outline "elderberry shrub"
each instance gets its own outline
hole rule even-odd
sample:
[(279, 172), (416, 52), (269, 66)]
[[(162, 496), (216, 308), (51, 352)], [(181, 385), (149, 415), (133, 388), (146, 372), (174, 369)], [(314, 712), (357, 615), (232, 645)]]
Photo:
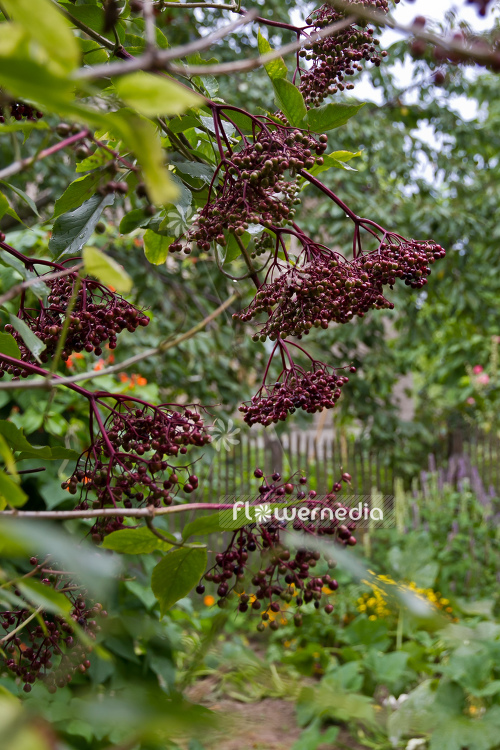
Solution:
[[(147, 326), (150, 319), (130, 303), (98, 282), (85, 277), (81, 283), (73, 310), (69, 317), (69, 323), (61, 359), (66, 360), (72, 352), (93, 352), (98, 356), (102, 354), (103, 344), (107, 342), (110, 349), (116, 348), (118, 334), (125, 329), (133, 333), (140, 326)], [(60, 338), (77, 277), (76, 273), (67, 277), (63, 277), (46, 282), (50, 289), (47, 299), (47, 306), (40, 302), (40, 307), (36, 309), (25, 307), (22, 301), (18, 315), (47, 347), (41, 354), (39, 359), (45, 363), (54, 355)], [(22, 361), (34, 363), (35, 359), (19, 334), (11, 324), (7, 324), (3, 330), (13, 335), (20, 349)], [(0, 377), (6, 372), (17, 377), (26, 377), (29, 373), (23, 373), (21, 369), (11, 365), (0, 364)]]
[[(327, 596), (337, 590), (338, 584), (329, 572), (317, 576), (314, 569), (322, 557), (318, 551), (307, 549), (307, 540), (304, 546), (292, 552), (283, 541), (287, 522), (273, 519), (266, 523), (251, 525), (235, 530), (225, 551), (216, 555), (213, 567), (204, 575), (203, 580), (217, 585), (218, 607), (225, 608), (233, 599), (239, 612), (260, 617), (257, 630), (263, 630), (267, 621), (272, 630), (279, 628), (278, 615), (292, 614), (296, 626), (302, 625), (302, 607), (312, 602), (317, 610), (323, 601), (325, 611), (330, 614), (334, 608)], [(297, 515), (293, 523), (293, 530), (311, 537), (329, 536), (335, 543), (345, 546), (353, 546), (357, 543), (353, 533), (356, 524), (339, 522), (334, 514), (337, 509), (349, 509), (336, 499), (334, 492), (320, 499), (315, 491), (305, 492), (306, 476), (301, 476), (293, 483), (294, 477), (284, 482), (279, 472), (266, 477), (263, 471), (257, 467), (253, 475), (262, 481), (258, 497), (253, 504), (287, 502), (292, 499), (301, 507), (306, 507), (310, 510), (329, 508), (333, 517), (320, 525), (312, 521), (301, 521)], [(350, 474), (344, 473), (340, 481), (335, 483), (334, 491), (340, 490), (343, 482), (350, 482)], [(252, 573), (249, 569), (253, 556), (259, 558), (259, 569)], [(335, 563), (329, 554), (326, 558), (328, 569), (334, 569)], [(196, 590), (200, 594), (205, 593), (205, 585), (201, 581)]]
[[(224, 247), (227, 242), (224, 231), (240, 236), (247, 230), (250, 224), (260, 224), (267, 228), (281, 228), (291, 223), (295, 214), (295, 205), (300, 202), (295, 178), (299, 170), (323, 163), (323, 157), (327, 144), (327, 135), (320, 135), (318, 139), (307, 133), (293, 128), (257, 121), (260, 129), (253, 139), (243, 136), (241, 151), (235, 152), (230, 148), (222, 154), (217, 172), (222, 170), (224, 174), (223, 182), (214, 199), (210, 199), (200, 212), (183, 240), (172, 243), (169, 250), (190, 252), (190, 242), (202, 250), (209, 251), (212, 241)], [(285, 179), (287, 171), (294, 180)]]
[[(356, 22), (329, 37), (308, 44), (298, 55), (311, 63), (308, 69), (300, 68), (300, 90), (308, 107), (319, 106), (327, 95), (354, 88), (354, 83), (344, 83), (345, 78), (362, 70), (361, 61), (370, 61), (376, 66), (380, 66), (381, 58), (388, 56), (386, 51), (377, 53), (376, 48), (380, 42), (374, 38), (374, 29)], [(335, 10), (332, 6), (325, 4), (313, 12), (306, 21), (312, 31), (318, 32), (325, 27), (343, 20), (348, 14), (349, 10)], [(361, 4), (385, 14), (388, 10), (387, 0), (361, 0)]]
[[(34, 683), (39, 679), (43, 681), (51, 693), (67, 685), (76, 673), (85, 673), (90, 666), (89, 655), (92, 650), (88, 640), (94, 640), (101, 629), (98, 620), (107, 616), (101, 604), (88, 604), (85, 599), (86, 592), (75, 586), (68, 574), (58, 571), (46, 561), (41, 563), (35, 558), (31, 558), (31, 562), (41, 583), (63, 595), (71, 602), (71, 609), (66, 619), (58, 615), (42, 611), (38, 617), (32, 618), (33, 609), (17, 589), (13, 591), (17, 599), (13, 609), (0, 611), (0, 632), (4, 641), (0, 655), (4, 662), (0, 664), (0, 672), (11, 673), (23, 683), (24, 692), (30, 692)], [(87, 643), (79, 642), (78, 635), (82, 630), (87, 637)]]
[[(293, 414), (298, 408), (310, 414), (320, 411), (326, 408), (333, 408), (341, 395), (341, 389), (348, 380), (347, 376), (337, 374), (334, 368), (323, 363), (312, 360), (311, 369), (306, 371), (298, 365), (292, 362), (290, 368), (285, 368), (280, 375), (278, 381), (270, 385), (263, 384), (251, 400), (240, 405), (238, 410), (244, 414), (244, 421), (250, 426), (259, 423), (265, 426), (285, 420), (288, 414)], [(355, 372), (353, 366), (350, 371)]]
[[(80, 457), (71, 478), (61, 486), (75, 496), (80, 485), (80, 500), (75, 509), (115, 507), (131, 508), (151, 505), (155, 507), (171, 505), (174, 497), (179, 490), (189, 494), (198, 488), (198, 477), (190, 471), (190, 466), (175, 466), (166, 459), (186, 455), (190, 446), (205, 446), (211, 439), (195, 406), (191, 408), (165, 404), (154, 406), (129, 396), (99, 393), (96, 403), (110, 412), (107, 418), (100, 426), (100, 432), (91, 445)], [(97, 543), (108, 533), (123, 527), (123, 517), (98, 519), (92, 529), (93, 538)], [(113, 399), (113, 406), (103, 402), (102, 398)]]
[[(10, 116), (16, 120), (19, 121), (26, 119), (30, 121), (36, 121), (43, 117), (43, 113), (24, 103), (18, 101), (9, 103), (8, 107), (10, 111)], [(5, 123), (5, 116), (1, 114), (1, 109), (0, 111), (0, 124)]]
[(418, 289), (425, 285), (431, 270), (429, 266), (445, 255), (444, 249), (433, 241), (421, 242), (413, 240), (405, 240), (395, 235), (389, 235), (389, 241), (383, 241), (375, 252), (360, 256), (349, 262), (337, 253), (328, 251), (312, 242), (305, 247), (307, 261), (303, 266), (298, 264), (260, 288), (249, 307), (233, 316), (243, 322), (248, 322), (262, 312), (268, 314), (268, 321), (254, 337), (254, 341), (290, 336), (301, 337), (308, 334), (313, 327), (326, 329), (330, 322), (345, 323), (357, 316), (362, 317), (371, 309), (393, 309), (394, 305), (383, 296), (383, 285), (393, 287), (397, 279), (404, 280), (406, 285)]

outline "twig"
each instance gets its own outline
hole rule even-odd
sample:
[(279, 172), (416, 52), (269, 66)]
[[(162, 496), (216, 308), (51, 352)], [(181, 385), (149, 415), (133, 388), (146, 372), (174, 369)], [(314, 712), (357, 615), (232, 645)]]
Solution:
[(257, 16), (257, 11), (252, 10), (240, 18), (208, 35), (190, 43), (163, 50), (150, 50), (140, 56), (117, 63), (106, 64), (89, 68), (82, 68), (77, 71), (74, 77), (78, 80), (91, 80), (122, 75), (141, 70), (155, 70), (165, 66), (169, 61), (182, 58), (208, 48), (240, 27), (254, 21)]
[(43, 610), (43, 606), (40, 606), (25, 620), (21, 623), (15, 628), (7, 634), (7, 635), (0, 639), (0, 644), (8, 642), (15, 634), (21, 630), (31, 621), (40, 614)]
[(145, 34), (147, 49), (154, 54), (156, 47), (156, 37), (155, 20), (152, 2), (152, 0), (143, 0), (143, 14), (145, 25)]
[(160, 343), (157, 347), (149, 349), (112, 366), (99, 371), (90, 371), (67, 377), (57, 377), (49, 380), (45, 378), (28, 381), (12, 381), (0, 383), (0, 390), (6, 390), (44, 388), (48, 389), (53, 387), (69, 385), (77, 382), (119, 372), (133, 364), (166, 351), (179, 345), (199, 332), (223, 312), (239, 297), (239, 293), (235, 293), (203, 320), (183, 334), (171, 340), (167, 339)]
[(45, 282), (69, 275), (76, 271), (80, 270), (83, 266), (83, 262), (78, 264), (67, 269), (44, 275), (44, 276), (27, 280), (16, 285), (2, 295), (0, 297), (0, 306), (1, 306), (21, 293), (26, 289), (37, 284), (41, 281)]
[(36, 162), (42, 159), (54, 154), (63, 149), (75, 143), (88, 137), (90, 133), (87, 129), (85, 129), (53, 146), (41, 151), (35, 156), (20, 160), (16, 160), (7, 167), (1, 170), (0, 171), (0, 180), (8, 178), (20, 172), (29, 167)]
[(59, 4), (57, 0), (50, 0), (66, 18), (77, 28), (78, 28), (104, 47), (111, 51), (115, 51), (116, 45), (111, 41), (97, 32), (74, 16), (65, 8)]
[(223, 63), (215, 65), (191, 65), (181, 66), (173, 64), (167, 64), (166, 68), (169, 72), (186, 75), (206, 75), (229, 74), (240, 72), (247, 72), (259, 67), (263, 66), (281, 56), (285, 56), (302, 48), (305, 44), (309, 44), (334, 34), (349, 26), (356, 20), (354, 16), (350, 16), (342, 20), (326, 27), (320, 31), (311, 34), (307, 37), (302, 38), (270, 52), (248, 60), (237, 61), (229, 63)]
[(249, 276), (252, 280), (257, 289), (259, 289), (261, 285), (258, 275), (245, 246), (240, 237), (233, 235), (240, 249), (246, 264), (249, 271)]
[[(201, 503), (193, 503), (157, 508), (152, 507), (131, 509), (119, 508), (109, 508), (86, 510), (52, 511), (22, 511), (16, 510), (0, 511), (0, 517), (13, 517), (22, 519), (59, 520), (103, 518), (125, 517), (134, 518), (152, 518), (163, 515), (200, 510), (229, 510), (233, 508), (233, 504)], [(165, 541), (171, 543), (170, 539)]]
[(238, 5), (235, 3), (228, 4), (212, 2), (214, 3), (206, 2), (163, 2), (161, 8), (173, 8), (177, 9), (186, 8), (204, 8), (226, 10), (238, 12)]
[(425, 31), (422, 26), (413, 24), (401, 24), (389, 15), (371, 9), (359, 3), (353, 3), (342, 0), (328, 0), (326, 1), (336, 9), (348, 12), (357, 18), (369, 21), (380, 27), (385, 27), (408, 34), (412, 34), (416, 38), (439, 48), (453, 57), (458, 57), (462, 60), (468, 59), (481, 64), (490, 64), (494, 61), (493, 57), (496, 53), (490, 48), (485, 48), (484, 43), (468, 45), (462, 41), (445, 38), (432, 32)]

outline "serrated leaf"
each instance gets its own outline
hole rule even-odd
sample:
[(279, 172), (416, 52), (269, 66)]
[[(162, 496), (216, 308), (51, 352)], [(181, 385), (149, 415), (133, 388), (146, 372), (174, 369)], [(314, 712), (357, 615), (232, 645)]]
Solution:
[(7, 254), (3, 254), (1, 258), (2, 263), (15, 269), (24, 280), (35, 281), (30, 287), (31, 290), (37, 297), (45, 302), (48, 294), (49, 288), (45, 282), (38, 276), (34, 272), (27, 270), (23, 263), (16, 258)]
[(344, 163), (357, 156), (361, 155), (361, 151), (355, 153), (346, 151), (338, 151), (324, 156), (322, 165), (315, 164), (313, 167), (308, 170), (312, 175), (316, 175), (331, 168), (341, 168), (347, 170), (358, 171)]
[(219, 513), (215, 513), (208, 515), (199, 517), (188, 523), (184, 528), (182, 532), (182, 536), (184, 540), (188, 539), (190, 536), (197, 535), (210, 534), (217, 531), (221, 531)]
[[(288, 71), (283, 58), (279, 57), (265, 64), (265, 69), (269, 77), (272, 81), (283, 78), (286, 79)], [(258, 47), (260, 55), (264, 55), (273, 51), (271, 46), (267, 39), (264, 38), (259, 30), (258, 35)]]
[(27, 496), (20, 486), (9, 476), (4, 471), (0, 471), (0, 497), (2, 497), (7, 504), (13, 507), (22, 507), (27, 502), (28, 498)]
[(32, 0), (2, 0), (2, 6), (10, 19), (19, 24), (30, 37), (43, 47), (50, 60), (56, 62), (59, 67), (65, 71), (70, 71), (78, 65), (80, 55), (77, 42), (66, 20), (49, 0), (36, 0), (35, 4)]
[(106, 536), (102, 544), (103, 548), (112, 550), (122, 554), (145, 554), (150, 553), (156, 550), (167, 551), (173, 546), (163, 541), (156, 536), (146, 527), (140, 527), (135, 529), (121, 529), (113, 532)]
[(147, 260), (154, 265), (160, 265), (166, 262), (170, 245), (174, 240), (174, 238), (160, 235), (153, 231), (148, 229), (145, 233), (144, 238), (144, 250)]
[(219, 83), (215, 77), (211, 75), (203, 75), (199, 77), (201, 82), (208, 95), (212, 98), (216, 96), (219, 90)]
[(304, 119), (304, 124), (308, 125), (312, 131), (319, 133), (334, 129), (344, 124), (360, 110), (364, 103), (358, 104), (331, 103), (315, 108), (310, 109)]
[[(214, 122), (212, 117), (201, 115), (200, 119), (205, 128), (215, 135), (216, 132)], [(224, 120), (223, 119), (222, 123), (224, 131), (229, 138), (230, 138), (234, 135), (236, 131), (234, 126), (230, 123)]]
[(136, 72), (122, 77), (115, 81), (114, 86), (119, 98), (145, 116), (172, 115), (178, 115), (193, 107), (201, 107), (205, 102), (205, 98), (173, 79), (144, 72)]
[(278, 107), (286, 117), (290, 124), (296, 127), (301, 126), (307, 113), (306, 106), (302, 94), (296, 86), (284, 78), (277, 78), (272, 81), (276, 96), (275, 100)]
[(51, 586), (43, 584), (31, 578), (25, 578), (16, 584), (24, 596), (30, 603), (36, 607), (42, 606), (44, 611), (48, 611), (60, 615), (68, 615), (72, 608), (72, 605), (69, 599), (61, 592), (57, 591)]
[(92, 173), (82, 177), (78, 178), (71, 183), (60, 197), (56, 201), (54, 208), (54, 219), (63, 214), (72, 211), (80, 206), (94, 195), (97, 186), (101, 178), (101, 174), (97, 173)]
[(39, 361), (39, 356), (46, 348), (46, 346), (27, 325), (24, 321), (11, 314), (9, 316), (11, 325), (15, 328), (23, 340), (25, 344), (34, 357)]
[[(50, 460), (77, 460), (81, 454), (79, 452), (72, 449), (61, 446), (54, 446), (50, 448), (51, 452)], [(22, 453), (21, 455), (19, 458), (22, 458)]]
[(31, 209), (39, 218), (40, 216), (38, 210), (35, 203), (32, 198), (31, 198), (21, 189), (4, 181), (0, 181), (4, 185), (9, 188), (19, 196)]
[(94, 276), (105, 285), (113, 287), (117, 291), (121, 293), (127, 293), (132, 289), (133, 283), (131, 278), (120, 264), (96, 248), (92, 247), (85, 247), (82, 255), (86, 273)]
[(13, 453), (11, 449), (8, 445), (3, 435), (0, 434), (0, 454), (5, 464), (6, 469), (10, 475), (13, 475), (16, 482), (20, 481), (19, 480), (19, 475), (16, 466), (16, 462), (14, 458)]
[(194, 177), (202, 180), (207, 184), (211, 183), (214, 173), (214, 168), (208, 165), (195, 162), (180, 162), (171, 160), (177, 170), (192, 177)]
[(0, 219), (6, 214), (11, 216), (22, 223), (14, 209), (11, 207), (9, 202), (5, 195), (0, 192)]
[(52, 452), (48, 445), (43, 445), (39, 446), (33, 445), (26, 439), (22, 430), (7, 419), (0, 419), (0, 433), (7, 441), (10, 447), (14, 451), (22, 451), (19, 460), (22, 458), (39, 458), (48, 459), (52, 457)]
[(77, 208), (58, 217), (54, 224), (51, 238), (49, 242), (49, 249), (56, 255), (60, 257), (78, 255), (92, 234), (98, 222), (105, 207), (112, 205), (114, 201), (114, 193), (105, 196), (95, 195)]
[(230, 114), (231, 119), (239, 129), (244, 133), (252, 133), (253, 129), (253, 121), (251, 117), (246, 114), (242, 112), (231, 111)]
[(186, 115), (186, 116), (175, 119), (170, 120), (168, 124), (171, 131), (176, 134), (194, 128), (199, 127), (200, 123), (199, 118), (195, 117), (192, 115)]
[(142, 208), (135, 209), (127, 213), (122, 219), (119, 226), (119, 230), (121, 234), (127, 234), (140, 227), (146, 227), (150, 222), (153, 217), (147, 216)]
[(44, 120), (34, 121), (25, 120), (23, 121), (17, 121), (6, 124), (0, 124), (0, 135), (5, 133), (22, 132), (28, 135), (33, 130), (49, 129), (48, 125)]
[(19, 349), (18, 345), (14, 337), (10, 334), (4, 333), (0, 333), (0, 353), (17, 359), (21, 359), (21, 353)]
[(135, 113), (123, 110), (106, 115), (109, 124), (113, 127), (114, 133), (119, 134), (125, 144), (137, 157), (142, 169), (142, 173), (147, 189), (149, 197), (153, 204), (164, 205), (172, 202), (176, 199), (178, 192), (165, 164), (165, 156), (157, 129), (152, 122)]
[(178, 189), (178, 193), (173, 203), (182, 216), (185, 216), (192, 203), (192, 193), (189, 189), (176, 174), (171, 173), (171, 178)]
[(186, 596), (196, 585), (205, 571), (207, 562), (207, 553), (204, 547), (197, 548), (179, 548), (167, 554), (153, 570), (151, 583), (153, 592), (160, 604), (160, 617), (164, 616), (169, 609), (180, 599)]

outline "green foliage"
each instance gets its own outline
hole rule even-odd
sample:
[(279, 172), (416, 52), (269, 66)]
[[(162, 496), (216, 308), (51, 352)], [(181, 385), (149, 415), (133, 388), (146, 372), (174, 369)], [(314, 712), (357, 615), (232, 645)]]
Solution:
[(49, 248), (56, 257), (74, 256), (79, 255), (92, 235), (105, 207), (113, 205), (115, 196), (111, 194), (103, 197), (97, 194), (82, 203), (78, 203), (78, 207), (58, 216), (54, 224), (51, 238), (49, 242)]
[(206, 547), (191, 547), (176, 549), (165, 556), (153, 570), (151, 582), (152, 590), (160, 604), (160, 615), (162, 618), (174, 604), (189, 593), (200, 579), (206, 569), (207, 557)]
[(114, 259), (106, 255), (97, 249), (92, 247), (85, 247), (82, 254), (84, 265), (84, 270), (90, 275), (95, 277), (108, 286), (112, 287), (121, 293), (127, 293), (131, 291), (133, 284), (131, 277), (127, 274), (123, 267), (117, 263)]

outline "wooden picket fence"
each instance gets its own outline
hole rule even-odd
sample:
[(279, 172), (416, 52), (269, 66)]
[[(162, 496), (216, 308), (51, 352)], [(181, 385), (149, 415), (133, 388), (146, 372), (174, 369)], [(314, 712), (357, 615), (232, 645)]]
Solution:
[[(223, 502), (225, 498), (255, 497), (258, 485), (253, 475), (255, 468), (260, 466), (267, 475), (277, 471), (287, 478), (296, 472), (301, 472), (308, 477), (307, 487), (321, 493), (327, 492), (345, 470), (353, 477), (348, 494), (369, 495), (375, 490), (385, 496), (394, 494), (396, 482), (401, 482), (403, 473), (394, 452), (368, 447), (361, 441), (349, 439), (318, 439), (312, 434), (296, 432), (282, 435), (279, 439), (265, 434), (238, 434), (227, 445), (219, 444), (219, 451), (212, 449), (207, 457), (207, 450), (196, 466), (196, 472), (200, 478), (199, 489), (189, 497), (192, 502)], [(437, 476), (438, 485), (450, 484), (459, 487), (466, 481), (481, 500), (486, 502), (488, 498), (500, 497), (500, 440), (496, 434), (485, 434), (472, 430), (466, 434), (453, 435), (446, 445), (437, 445), (433, 454), (429, 455), (427, 465), (417, 469), (412, 477), (406, 476), (406, 485), (412, 488), (415, 496), (426, 492), (429, 472)], [(179, 514), (174, 525), (180, 526), (188, 520)], [(451, 446), (455, 452), (450, 458), (446, 454)]]

